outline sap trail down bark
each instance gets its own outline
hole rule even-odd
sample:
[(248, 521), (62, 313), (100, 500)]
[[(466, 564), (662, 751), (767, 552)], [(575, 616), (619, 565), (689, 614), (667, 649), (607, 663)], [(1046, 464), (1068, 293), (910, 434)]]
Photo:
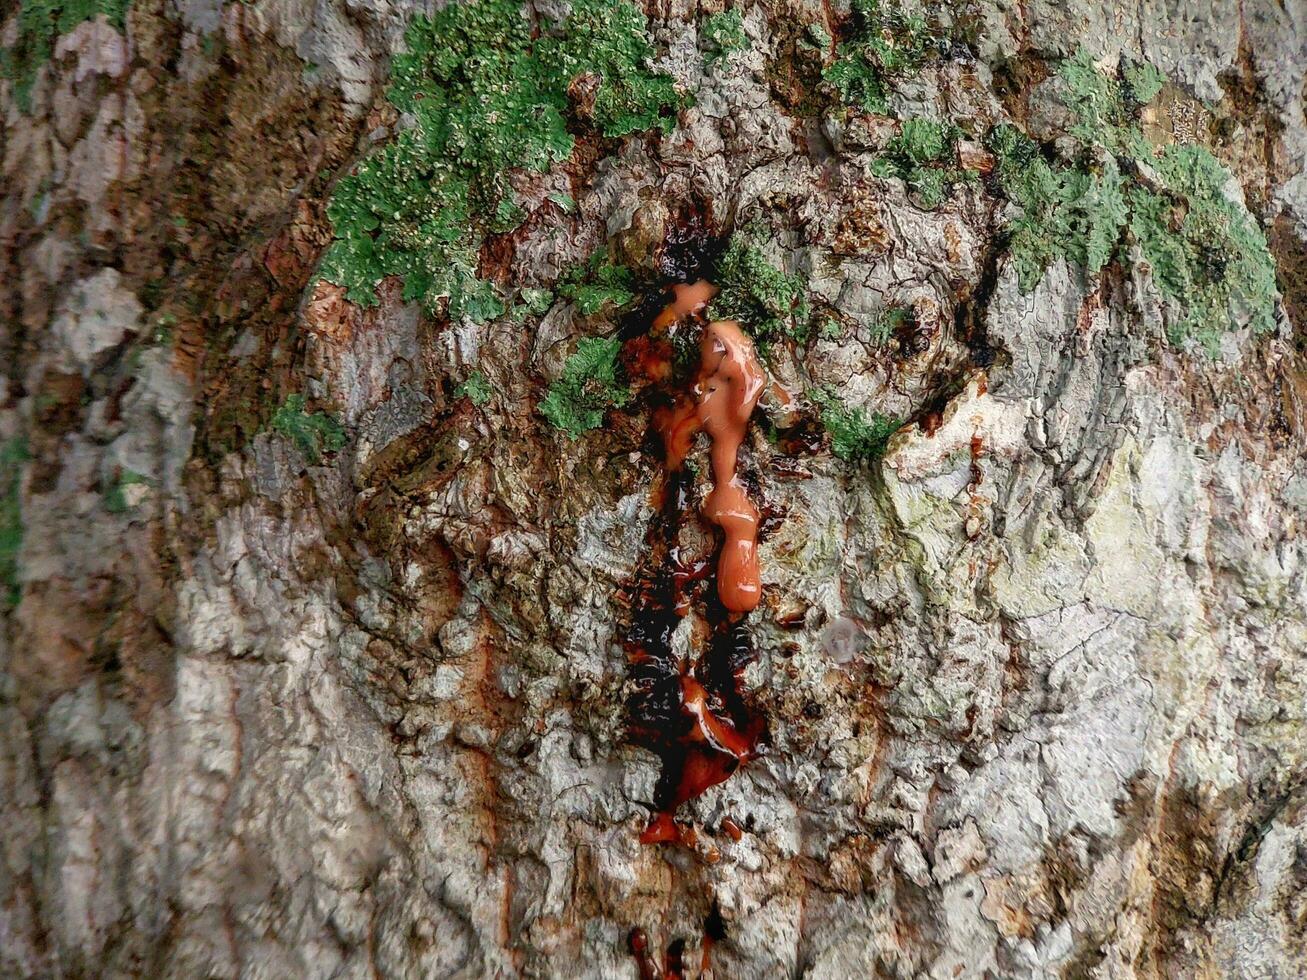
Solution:
[[(75, 23), (26, 3), (0, 16), (3, 196), (0, 260), (0, 974), (7, 976), (620, 977), (709, 963), (716, 977), (1284, 977), (1304, 975), (1307, 445), (1301, 273), (1307, 238), (1304, 9), (1296, 3), (951, 5), (884, 26), (817, 3), (738, 6), (739, 21), (675, 4), (613, 17), (555, 57), (529, 29), (510, 62), (566, 105), (554, 129), (488, 82), (462, 122), (503, 112), (461, 158), (442, 157), (445, 201), (484, 178), (506, 208), (433, 229), (419, 221), (431, 181), (349, 184), (361, 162), (450, 142), (403, 143), (449, 103), (392, 104), (393, 63), (423, 6), (403, 0), (301, 3), (133, 0)], [(694, 516), (712, 476), (713, 439), (692, 441), (679, 477), (668, 473), (653, 414), (675, 401), (640, 365), (693, 372), (698, 350), (654, 345), (664, 285), (716, 281), (756, 341), (767, 372), (795, 403), (762, 392), (733, 467), (758, 515), (759, 603), (707, 625), (719, 528)], [(670, 666), (650, 681), (680, 711), (682, 657), (703, 652), (701, 734), (725, 720), (765, 750), (679, 803), (669, 843), (645, 844), (669, 742), (632, 736), (632, 641), (656, 642)], [(1171, 343), (1183, 312), (1144, 255), (1178, 242), (1191, 275), (1257, 263), (1169, 236), (1199, 209), (1215, 243), (1266, 232), (1277, 288), (1232, 305), (1208, 352)], [(381, 259), (334, 245), (348, 227), (381, 236), (344, 193), (393, 205), (376, 219), (401, 256), (450, 256), (439, 268), (484, 322), (406, 300), (403, 275), (359, 292), (320, 278), (329, 250), (361, 282)], [(1101, 270), (1071, 253), (1094, 211), (1038, 210), (1007, 126), (1028, 137), (1066, 201), (1097, 191), (1123, 223)], [(618, 354), (564, 393), (603, 419), (573, 441), (537, 411), (583, 340), (617, 340)], [(1204, 146), (1232, 180), (1179, 201), (1164, 160), (1126, 167), (1135, 129), (1151, 148)], [(522, 132), (548, 168), (501, 167), (492, 136)], [(886, 70), (870, 36), (900, 41), (912, 71)], [(1071, 229), (1060, 241), (1020, 239), (1021, 217)], [(640, 604), (661, 588), (667, 614), (637, 638)], [(664, 504), (682, 494), (689, 519), (672, 521), (649, 491), (665, 478)], [(1018, 274), (1037, 245), (1052, 256), (1033, 286)], [(1087, 153), (1084, 107), (1106, 106)], [(431, 237), (438, 234), (477, 235), (464, 254)], [(649, 45), (637, 72), (617, 37)], [(533, 24), (559, 24), (562, 6), (532, 10)], [(493, 56), (447, 70), (496, 71)]]

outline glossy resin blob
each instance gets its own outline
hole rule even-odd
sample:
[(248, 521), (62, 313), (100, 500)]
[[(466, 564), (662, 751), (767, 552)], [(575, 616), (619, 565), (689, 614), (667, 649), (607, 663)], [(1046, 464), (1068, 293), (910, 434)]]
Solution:
[[(631, 623), (625, 642), (634, 690), (628, 705), (633, 739), (657, 752), (664, 763), (654, 802), (658, 812), (640, 838), (647, 843), (675, 841), (693, 845), (694, 831), (678, 824), (673, 816), (679, 806), (729, 777), (743, 762), (754, 756), (765, 725), (743, 695), (743, 672), (755, 658), (743, 620), (762, 598), (757, 543), (759, 513), (738, 473), (740, 448), (767, 379), (751, 340), (734, 320), (702, 323), (702, 312), (716, 291), (703, 280), (674, 287), (672, 299), (654, 319), (649, 333), (656, 344), (672, 330), (700, 328), (697, 370), (691, 382), (653, 418), (665, 459), (662, 483), (654, 489), (658, 511), (648, 536), (646, 561), (631, 598)], [(715, 563), (702, 557), (684, 557), (678, 542), (683, 528), (695, 519), (695, 484), (685, 463), (700, 432), (709, 436), (711, 487), (697, 513), (721, 531)], [(673, 650), (673, 636), (693, 605), (691, 590), (699, 583), (713, 585), (698, 592), (703, 614), (697, 622), (698, 654)], [(661, 380), (672, 372), (660, 368), (650, 374)]]

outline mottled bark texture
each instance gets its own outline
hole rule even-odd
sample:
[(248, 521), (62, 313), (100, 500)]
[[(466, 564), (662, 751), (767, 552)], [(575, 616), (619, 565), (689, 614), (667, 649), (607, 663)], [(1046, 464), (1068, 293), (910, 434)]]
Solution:
[[(84, 18), (51, 16), (44, 50), (31, 39), (33, 0), (3, 13), (0, 317), (0, 975), (20, 977), (637, 977), (626, 937), (640, 927), (654, 956), (679, 939), (692, 977), (709, 922), (714, 977), (1293, 977), (1307, 975), (1307, 131), (1303, 111), (1307, 7), (1299, 0), (992, 0), (931, 10), (931, 49), (878, 82), (828, 71), (853, 28), (846, 7), (806, 0), (738, 4), (739, 23), (675, 1), (648, 6), (649, 70), (673, 78), (680, 105), (616, 137), (586, 121), (594, 86), (572, 84), (564, 116), (575, 143), (543, 170), (506, 174), (519, 213), (477, 242), (480, 276), (505, 298), (521, 286), (555, 291), (503, 316), (453, 316), (440, 300), (409, 303), (392, 275), (367, 307), (319, 277), (334, 232), (326, 207), (354, 166), (414, 123), (385, 99), (392, 62), (414, 17), (434, 12), (419, 0), (132, 0)], [(638, 843), (651, 814), (659, 760), (629, 738), (624, 648), (662, 465), (649, 433), (654, 388), (637, 377), (640, 303), (745, 232), (771, 265), (801, 283), (807, 326), (772, 332), (763, 358), (798, 408), (763, 399), (739, 462), (763, 516), (761, 605), (744, 623), (754, 654), (744, 684), (766, 726), (765, 753), (679, 811), (693, 845)], [(1083, 49), (1113, 79), (1152, 64), (1168, 81), (1135, 78), (1133, 120), (1154, 147), (1204, 145), (1235, 178), (1221, 193), (1266, 234), (1279, 282), (1260, 333), (1232, 307), (1206, 344), (1187, 341), (1135, 231), (1122, 230), (1106, 260), (1056, 253), (1024, 283), (992, 133), (1005, 122), (1035, 137), (1035, 156), (1070, 161), (1073, 127), (1057, 67)], [(623, 339), (614, 392), (586, 391), (604, 422), (572, 439), (538, 410), (583, 337)], [(603, 247), (631, 276), (592, 296), (557, 282)], [(944, 156), (897, 138), (919, 116), (953, 121)], [(877, 413), (903, 423), (884, 451), (855, 424)], [(1163, 169), (1121, 164), (1121, 179), (1141, 193), (1165, 184)], [(1100, 146), (1079, 159), (1095, 180), (1116, 171)], [(714, 528), (691, 520), (687, 547), (710, 548)], [(1152, 227), (1163, 238), (1186, 220), (1179, 205)], [(1230, 256), (1199, 256), (1217, 280)]]

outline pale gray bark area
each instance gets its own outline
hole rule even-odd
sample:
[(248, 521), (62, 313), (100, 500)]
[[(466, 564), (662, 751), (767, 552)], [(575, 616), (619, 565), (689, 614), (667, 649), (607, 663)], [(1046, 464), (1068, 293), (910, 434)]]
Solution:
[[(136, 0), (126, 40), (101, 22), (80, 26), (35, 88), (31, 115), (4, 101), (5, 368), (0, 379), (0, 439), (23, 435), (21, 601), (0, 627), (0, 968), (3, 976), (320, 977), (636, 976), (625, 935), (640, 925), (657, 948), (682, 937), (696, 965), (704, 915), (717, 902), (728, 934), (712, 951), (716, 977), (1294, 977), (1307, 975), (1307, 337), (1283, 308), (1276, 337), (1234, 331), (1217, 361), (1166, 346), (1157, 299), (1142, 281), (1094, 282), (1060, 262), (1028, 296), (996, 252), (994, 201), (973, 187), (932, 213), (916, 209), (899, 185), (861, 176), (875, 132), (786, 114), (764, 74), (776, 22), (810, 11), (747, 8), (754, 49), (728, 70), (704, 67), (690, 9), (658, 7), (651, 32), (696, 104), (661, 143), (632, 140), (600, 166), (573, 225), (536, 225), (515, 255), (521, 282), (546, 281), (608, 239), (646, 260), (674, 202), (699, 194), (718, 219), (771, 216), (774, 248), (857, 327), (771, 364), (783, 384), (837, 384), (851, 403), (907, 417), (950, 381), (957, 387), (933, 436), (911, 427), (870, 470), (817, 452), (796, 479), (757, 426), (746, 454), (780, 523), (761, 548), (767, 604), (749, 620), (760, 657), (748, 675), (769, 720), (770, 752), (682, 811), (705, 829), (699, 851), (639, 845), (657, 763), (625, 741), (617, 595), (640, 559), (657, 461), (641, 449), (647, 419), (633, 415), (573, 443), (542, 424), (533, 407), (577, 337), (596, 331), (560, 300), (540, 325), (435, 326), (391, 290), (368, 312), (306, 283), (329, 235), (321, 201), (303, 190), (318, 168), (344, 166), (373, 130), (388, 58), (417, 4), (384, 0)], [(1144, 56), (1272, 149), (1238, 169), (1250, 205), (1297, 243), (1307, 239), (1303, 80), (1307, 65), (1307, 7), (1298, 2), (995, 3), (987, 7), (980, 62), (950, 62), (901, 92), (904, 112), (947, 99), (998, 119), (992, 69), (1022, 51)], [(246, 399), (302, 390), (335, 410), (350, 441), (317, 466), (271, 431), (222, 453), (213, 431)], [(888, 303), (913, 305), (927, 329), (925, 349), (904, 360), (871, 343), (873, 319)], [(967, 295), (997, 357), (979, 366), (958, 334), (957, 308)], [(834, 244), (849, 224), (883, 234), (883, 248), (845, 255)], [(495, 393), (478, 412), (451, 393), (476, 368)], [(164, 247), (181, 200), (205, 201), (179, 245)], [(186, 130), (207, 131), (217, 147), (186, 176)], [(1252, 85), (1256, 114), (1234, 113), (1222, 77)], [(161, 282), (175, 316), (163, 325), (141, 297)], [(142, 477), (110, 508), (104, 490), (125, 469)], [(750, 830), (739, 842), (707, 833), (728, 815)]]

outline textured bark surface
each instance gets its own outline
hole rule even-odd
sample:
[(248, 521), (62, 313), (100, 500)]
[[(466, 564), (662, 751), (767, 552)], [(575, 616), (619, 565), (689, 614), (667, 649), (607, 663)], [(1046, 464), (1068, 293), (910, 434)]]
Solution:
[[(383, 98), (392, 56), (422, 4), (405, 0), (133, 0), (121, 32), (102, 16), (63, 33), (20, 108), (13, 80), (0, 80), (4, 116), (0, 368), (0, 488), (21, 515), (12, 602), (0, 616), (0, 970), (7, 977), (637, 977), (626, 937), (640, 927), (657, 955), (678, 939), (695, 976), (709, 917), (714, 977), (1292, 977), (1307, 975), (1307, 130), (1307, 7), (1296, 0), (987, 1), (969, 8), (967, 42), (898, 86), (883, 117), (812, 101), (823, 55), (800, 37), (814, 23), (835, 34), (843, 12), (812, 0), (741, 6), (746, 45), (722, 61), (701, 52), (702, 11), (672, 2), (647, 8), (656, 62), (692, 100), (669, 132), (585, 140), (549, 172), (513, 178), (531, 217), (482, 249), (483, 274), (504, 285), (545, 286), (604, 243), (654, 291), (667, 241), (719, 239), (754, 222), (770, 260), (799, 275), (842, 328), (767, 350), (770, 374), (795, 394), (829, 385), (849, 405), (906, 421), (881, 460), (850, 464), (819, 440), (768, 439), (787, 409), (765, 397), (740, 458), (764, 518), (761, 606), (745, 621), (756, 655), (745, 684), (767, 727), (766, 753), (680, 810), (694, 845), (643, 845), (659, 761), (628, 739), (623, 639), (661, 471), (643, 393), (575, 441), (547, 424), (536, 407), (581, 337), (614, 333), (612, 308), (587, 317), (561, 297), (541, 316), (473, 325), (404, 302), (393, 279), (365, 309), (316, 275), (333, 230), (325, 209), (340, 176), (403, 123)], [(906, 116), (930, 113), (1057, 134), (1046, 65), (1084, 45), (1101, 61), (1150, 60), (1171, 79), (1146, 122), (1151, 139), (1204, 142), (1231, 171), (1269, 241), (1280, 279), (1274, 331), (1229, 330), (1214, 357), (1166, 342), (1163, 306), (1138, 272), (1114, 263), (1095, 276), (1060, 259), (1024, 294), (1004, 245), (1004, 204), (982, 183), (962, 184), (935, 210), (867, 166)], [(340, 423), (338, 451), (274, 421), (291, 393)], [(914, 310), (890, 343), (876, 337), (889, 306)], [(479, 407), (458, 388), (477, 370), (491, 391)], [(20, 25), (9, 12), (0, 45), (14, 45)]]

